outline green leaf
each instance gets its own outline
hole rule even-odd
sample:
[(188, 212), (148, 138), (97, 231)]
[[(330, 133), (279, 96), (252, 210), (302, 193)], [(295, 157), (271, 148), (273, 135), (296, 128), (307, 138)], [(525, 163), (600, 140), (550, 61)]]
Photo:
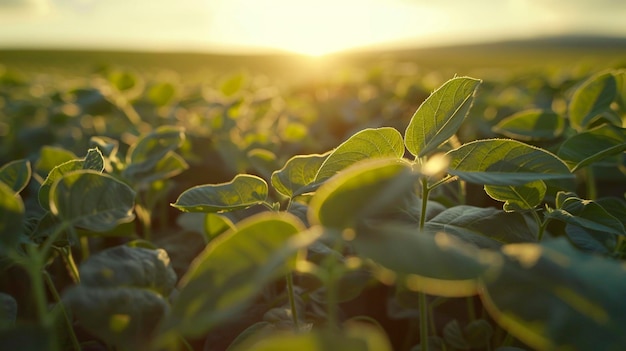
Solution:
[(537, 228), (530, 228), (524, 216), (518, 213), (507, 213), (492, 207), (486, 208), (477, 207), (466, 205), (459, 205), (447, 209), (437, 215), (425, 223), (424, 230), (433, 235), (440, 231), (452, 235), (483, 248), (497, 248), (504, 244), (522, 242), (531, 242), (536, 241)]
[(567, 163), (573, 173), (574, 172), (588, 165), (604, 159), (610, 156), (624, 152), (626, 149), (626, 129), (607, 124), (573, 135), (562, 143), (558, 152), (558, 156)]
[(3, 182), (11, 188), (16, 194), (21, 192), (27, 185), (30, 180), (32, 173), (30, 163), (26, 158), (21, 160), (16, 160), (8, 163), (1, 167), (0, 168), (0, 182)]
[(325, 351), (330, 350), (353, 351), (392, 351), (392, 346), (384, 332), (378, 328), (362, 323), (349, 323), (344, 329), (343, 333), (332, 331), (325, 329), (304, 333), (276, 332), (270, 335), (262, 334), (244, 341), (232, 351), (291, 351), (295, 350), (308, 351)]
[(220, 235), (228, 230), (234, 230), (235, 226), (231, 220), (224, 216), (214, 213), (207, 213), (204, 220), (204, 234), (206, 238), (207, 242), (209, 242)]
[(577, 131), (582, 131), (602, 113), (610, 110), (610, 106), (617, 94), (617, 85), (616, 80), (613, 74), (609, 72), (605, 72), (592, 76), (576, 89), (568, 106), (570, 123)]
[(272, 173), (271, 180), (272, 185), (277, 191), (286, 196), (292, 198), (308, 185), (314, 182), (317, 174), (321, 166), (327, 158), (329, 153), (324, 154), (297, 155), (289, 159), (281, 169)]
[(547, 186), (542, 180), (537, 180), (521, 185), (514, 186), (508, 185), (504, 185), (500, 186), (496, 185), (484, 185), (485, 192), (493, 199), (504, 202), (503, 207), (504, 211), (508, 212), (523, 211), (533, 209), (542, 203), (547, 191)]
[(109, 81), (113, 87), (120, 91), (126, 91), (131, 89), (137, 85), (139, 81), (139, 77), (135, 74), (125, 71), (110, 71), (107, 77)]
[(96, 288), (79, 285), (66, 290), (63, 296), (63, 302), (70, 308), (73, 315), (81, 326), (91, 334), (122, 350), (147, 350), (153, 334), (157, 329), (160, 322), (169, 310), (168, 302), (159, 294), (151, 290), (128, 287), (104, 288)]
[(152, 169), (149, 171), (134, 173), (133, 176), (137, 183), (143, 185), (148, 185), (153, 182), (173, 177), (180, 174), (189, 168), (189, 166), (182, 156), (170, 151), (164, 157), (154, 164)]
[(241, 174), (236, 176), (229, 182), (218, 184), (199, 185), (186, 190), (179, 196), (176, 202), (172, 206), (184, 212), (222, 212), (245, 208), (265, 202), (268, 195), (268, 184), (261, 178), (256, 176), (245, 174)]
[(476, 91), (482, 80), (466, 77), (458, 77), (450, 80), (435, 91), (422, 103), (412, 117), (405, 132), (405, 141), (406, 147), (411, 154), (418, 157), (424, 157), (445, 142), (456, 133), (466, 116), (472, 104)]
[(227, 97), (231, 97), (242, 89), (246, 81), (246, 77), (244, 73), (238, 73), (229, 77), (222, 82), (220, 86), (220, 90), (223, 95)]
[(50, 210), (50, 193), (52, 185), (59, 179), (65, 175), (74, 171), (81, 170), (93, 170), (97, 172), (102, 172), (104, 169), (104, 160), (102, 155), (99, 150), (94, 148), (95, 149), (89, 149), (87, 155), (82, 159), (71, 160), (61, 164), (53, 168), (44, 181), (41, 186), (38, 193), (38, 200), (40, 205), (46, 210)]
[(373, 129), (369, 128), (361, 131), (355, 134), (330, 153), (326, 159), (321, 165), (315, 178), (316, 183), (334, 176), (338, 172), (359, 161), (374, 158), (401, 158), (404, 154), (404, 148), (401, 134), (396, 129), (388, 127)]
[(154, 171), (160, 161), (171, 152), (179, 148), (183, 143), (185, 136), (181, 127), (166, 126), (162, 126), (147, 134), (142, 136), (136, 143), (131, 146), (127, 154), (126, 160), (127, 166), (123, 172), (124, 177), (134, 180), (138, 180)]
[(146, 95), (149, 100), (155, 105), (159, 107), (166, 106), (172, 102), (176, 94), (176, 90), (175, 86), (171, 83), (167, 82), (162, 82), (154, 85), (148, 90)]
[(394, 210), (396, 205), (403, 200), (403, 196), (412, 192), (417, 175), (412, 174), (410, 166), (407, 162), (399, 159), (387, 159), (385, 160), (370, 160), (359, 163), (347, 169), (336, 177), (319, 188), (311, 200), (308, 217), (311, 224), (321, 224), (326, 227), (342, 230), (348, 228), (354, 228), (359, 221), (380, 212)]
[(565, 127), (565, 121), (563, 117), (553, 112), (536, 109), (519, 112), (502, 120), (491, 129), (495, 132), (499, 133), (511, 138), (528, 141), (535, 140), (548, 140), (556, 138), (562, 134)]
[(20, 196), (13, 191), (10, 187), (2, 182), (0, 182), (0, 255), (5, 255), (9, 252), (15, 249), (18, 244), (23, 233), (23, 226), (25, 211), (23, 202)]
[(479, 286), (478, 279), (489, 266), (487, 261), (482, 258), (483, 254), (476, 247), (444, 233), (438, 233), (434, 235), (427, 233), (420, 233), (415, 226), (402, 225), (390, 223), (360, 227), (356, 236), (350, 243), (359, 257), (370, 259), (388, 269), (405, 276), (407, 287), (411, 290), (441, 296), (454, 297), (471, 296), (477, 293)]
[(38, 159), (34, 164), (34, 168), (37, 173), (43, 176), (47, 175), (57, 166), (68, 161), (72, 160), (77, 159), (77, 155), (70, 151), (57, 147), (56, 147), (46, 145), (41, 148), (40, 155)]
[(481, 296), (487, 309), (497, 322), (514, 336), (532, 348), (540, 350), (621, 350), (626, 343), (626, 305), (622, 302), (626, 292), (626, 269), (621, 262), (583, 253), (575, 249), (563, 238), (540, 244), (512, 244), (504, 246), (502, 260), (494, 260), (494, 269), (484, 276)]
[[(305, 232), (302, 223), (294, 217), (286, 213), (261, 213), (239, 222), (237, 228), (224, 234), (209, 243), (202, 253), (196, 257), (187, 273), (182, 277), (179, 288), (180, 293), (173, 306), (172, 311), (163, 327), (164, 331), (174, 330), (186, 336), (198, 336), (244, 309), (255, 295), (259, 293), (262, 286), (274, 279), (291, 271), (294, 267), (297, 252), (317, 239), (320, 235), (311, 231)], [(166, 339), (169, 333), (164, 333)]]
[(559, 208), (546, 213), (547, 218), (557, 219), (570, 224), (596, 231), (606, 232), (616, 235), (626, 235), (626, 230), (621, 221), (610, 214), (599, 204), (591, 200), (585, 200), (571, 195), (567, 193), (560, 192), (557, 196)]
[(124, 245), (120, 245), (99, 252), (91, 256), (79, 266), (79, 270), (81, 281), (81, 285), (94, 288), (132, 287), (152, 290), (164, 296), (168, 296), (174, 288), (178, 278), (171, 265), (169, 256), (165, 250), (159, 249), (134, 248)]
[(50, 211), (56, 216), (77, 226), (91, 231), (102, 232), (115, 228), (118, 224), (130, 222), (134, 219), (133, 211), (135, 193), (129, 186), (108, 175), (90, 170), (79, 170), (65, 175), (53, 183), (50, 192)]
[(590, 252), (607, 255), (612, 254), (615, 250), (618, 240), (618, 236), (614, 234), (606, 232), (594, 230), (567, 223), (565, 226), (565, 233), (572, 243), (577, 247), (587, 252)]
[(518, 141), (505, 139), (489, 139), (473, 141), (464, 145), (447, 153), (450, 160), (449, 173), (469, 182), (480, 184), (497, 185), (521, 185), (538, 180), (561, 179), (573, 179), (573, 176), (564, 162), (551, 153), (543, 149), (528, 145)]

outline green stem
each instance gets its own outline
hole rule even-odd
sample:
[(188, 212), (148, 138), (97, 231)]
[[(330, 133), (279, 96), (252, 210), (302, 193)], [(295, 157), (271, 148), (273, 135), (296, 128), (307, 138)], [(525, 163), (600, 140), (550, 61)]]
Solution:
[(32, 259), (25, 267), (30, 277), (32, 286), (31, 292), (32, 292), (34, 298), (39, 321), (44, 327), (48, 327), (49, 323), (49, 320), (47, 308), (47, 301), (44, 287), (41, 280), (43, 265), (43, 258), (44, 256), (37, 252), (35, 246), (28, 246), (29, 255)]
[(187, 351), (194, 351), (194, 349), (189, 343), (183, 336), (179, 335), (179, 338)]
[(76, 265), (70, 248), (67, 247), (57, 249), (61, 254), (69, 273), (74, 283), (80, 283), (80, 275), (78, 269)]
[[(420, 345), (422, 351), (428, 351), (429, 347), (428, 342), (428, 321), (429, 317), (427, 299), (425, 293), (419, 291), (418, 295), (418, 299), (420, 315)], [(428, 181), (426, 177), (421, 177), (422, 189), (422, 199), (420, 220), (419, 227), (420, 234), (422, 234), (425, 225), (426, 211), (428, 198), (430, 190), (428, 186)]]
[(300, 331), (299, 321), (296, 303), (295, 299), (295, 295), (293, 285), (293, 277), (291, 272), (289, 272), (286, 277), (287, 285), (287, 289), (290, 306), (291, 310), (292, 318), (296, 331)]
[(67, 311), (55, 286), (48, 272), (44, 270), (43, 272), (43, 276), (48, 287), (49, 291), (50, 291), (62, 312), (73, 348), (77, 351), (81, 351), (81, 347), (73, 328), (72, 323), (67, 313)]

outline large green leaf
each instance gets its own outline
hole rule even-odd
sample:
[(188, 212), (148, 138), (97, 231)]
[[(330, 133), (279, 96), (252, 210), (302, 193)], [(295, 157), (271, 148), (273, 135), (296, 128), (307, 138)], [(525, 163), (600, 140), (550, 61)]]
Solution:
[(469, 182), (480, 184), (497, 185), (521, 185), (538, 180), (563, 179), (572, 179), (573, 177), (565, 163), (553, 154), (543, 149), (528, 145), (518, 141), (505, 139), (489, 139), (473, 141), (464, 145), (447, 153), (450, 160), (449, 173)]
[(626, 269), (621, 262), (579, 252), (564, 239), (560, 239), (540, 244), (512, 244), (504, 246), (502, 259), (494, 261), (499, 267), (484, 276), (481, 296), (487, 309), (497, 322), (514, 336), (535, 349), (542, 350), (622, 350), (626, 342), (626, 306), (622, 300), (626, 293)]
[(563, 221), (567, 223), (592, 230), (610, 233), (616, 235), (626, 235), (626, 230), (621, 221), (613, 216), (608, 212), (599, 204), (591, 200), (581, 199), (570, 193), (560, 192), (557, 195), (557, 209), (548, 211), (546, 217)]
[(177, 277), (172, 267), (167, 253), (162, 249), (135, 248), (124, 245), (120, 245), (99, 252), (91, 256), (79, 266), (81, 285), (96, 288), (132, 287), (152, 290), (164, 296), (168, 296), (175, 287)]
[(330, 350), (353, 351), (391, 351), (392, 347), (383, 330), (370, 325), (354, 323), (350, 323), (340, 332), (328, 330), (317, 330), (312, 332), (302, 333), (298, 333), (276, 332), (272, 334), (261, 333), (256, 337), (250, 337), (232, 350), (234, 351), (325, 351)]
[(32, 173), (30, 163), (27, 159), (23, 159), (21, 160), (16, 160), (8, 163), (1, 167), (0, 168), (0, 182), (3, 182), (11, 188), (16, 194), (22, 191), (27, 185), (30, 179)]
[(370, 160), (355, 164), (319, 188), (311, 200), (308, 215), (311, 224), (321, 224), (325, 227), (339, 229), (354, 228), (359, 221), (367, 217), (387, 211), (393, 211), (395, 206), (402, 204), (404, 196), (412, 194), (416, 177), (411, 171), (410, 165), (405, 161), (398, 159), (388, 159), (384, 160)]
[(66, 290), (63, 296), (63, 301), (71, 310), (73, 315), (81, 326), (91, 334), (124, 351), (139, 350), (147, 350), (153, 335), (163, 317), (168, 314), (169, 306), (167, 300), (162, 296), (152, 290), (127, 287), (105, 288), (96, 288), (79, 285)]
[(159, 162), (171, 152), (179, 148), (185, 139), (182, 127), (162, 126), (147, 134), (141, 137), (137, 142), (132, 145), (127, 154), (126, 160), (127, 166), (123, 172), (124, 176), (135, 181), (139, 180), (153, 171)]
[(135, 192), (129, 186), (110, 176), (91, 170), (80, 170), (64, 175), (53, 184), (50, 191), (50, 209), (53, 214), (78, 227), (97, 232), (103, 232), (115, 228), (118, 224), (130, 222), (134, 219), (133, 209), (134, 205)]
[(414, 114), (405, 132), (405, 141), (406, 147), (413, 156), (423, 157), (445, 142), (457, 132), (469, 110), (472, 104), (475, 93), (482, 80), (466, 77), (458, 77), (450, 80), (435, 91), (422, 103)]
[(177, 93), (176, 88), (172, 83), (168, 82), (160, 82), (150, 87), (150, 88), (147, 92), (146, 97), (155, 105), (161, 107), (169, 104), (173, 100)]
[(565, 126), (565, 121), (563, 117), (553, 112), (542, 110), (534, 109), (519, 112), (502, 120), (492, 128), (494, 132), (500, 133), (508, 137), (520, 140), (540, 140), (553, 139), (561, 135)]
[(574, 93), (568, 107), (570, 124), (578, 131), (582, 131), (602, 113), (608, 111), (617, 94), (617, 83), (613, 74), (609, 72), (604, 72), (591, 77), (578, 87)]
[(255, 205), (260, 204), (266, 201), (268, 194), (268, 184), (261, 178), (256, 176), (245, 174), (241, 174), (236, 176), (229, 182), (218, 184), (199, 185), (186, 190), (179, 196), (176, 202), (172, 206), (182, 211), (189, 212), (220, 212), (246, 208)]
[(82, 159), (71, 160), (63, 163), (53, 168), (45, 179), (40, 188), (38, 194), (38, 200), (41, 206), (45, 209), (50, 210), (50, 193), (52, 185), (59, 179), (68, 173), (79, 170), (92, 170), (98, 172), (102, 172), (104, 169), (104, 159), (99, 149), (95, 148), (93, 149), (89, 149), (87, 155)]
[(612, 233), (594, 230), (587, 228), (567, 223), (565, 226), (565, 232), (567, 236), (574, 245), (584, 251), (606, 255), (610, 255), (615, 252), (616, 245), (618, 244), (618, 236)]
[(478, 280), (488, 267), (488, 261), (481, 258), (484, 254), (476, 247), (444, 233), (420, 233), (415, 226), (402, 225), (391, 223), (385, 223), (358, 228), (356, 237), (350, 242), (356, 253), (361, 257), (370, 259), (388, 269), (406, 277), (406, 284), (409, 289), (435, 295), (453, 297), (468, 296), (475, 295), (479, 289)]
[(24, 205), (20, 196), (14, 193), (14, 190), (2, 182), (0, 182), (0, 255), (4, 255), (8, 252), (13, 250), (20, 241), (20, 237), (23, 235)]
[(319, 169), (330, 153), (325, 154), (297, 155), (289, 159), (281, 169), (272, 173), (271, 182), (275, 189), (282, 194), (289, 197), (293, 197), (308, 185), (314, 182)]
[(624, 152), (626, 149), (626, 129), (609, 124), (606, 124), (587, 131), (573, 135), (562, 143), (558, 152), (558, 156), (567, 163), (573, 172), (581, 168), (610, 156)]
[(167, 331), (174, 330), (187, 336), (199, 336), (223, 321), (242, 311), (266, 283), (294, 269), (297, 251), (315, 241), (320, 235), (310, 231), (304, 232), (304, 227), (300, 221), (293, 216), (286, 213), (262, 213), (239, 222), (237, 228), (222, 235), (209, 243), (202, 253), (196, 257), (190, 268), (180, 282), (180, 293), (173, 306), (172, 311), (163, 327), (164, 342), (169, 337)]
[(404, 154), (404, 148), (401, 134), (396, 129), (388, 127), (382, 127), (375, 129), (365, 129), (353, 135), (330, 153), (319, 169), (315, 177), (315, 182), (320, 182), (333, 176), (338, 172), (359, 161), (367, 159), (378, 158), (401, 158)]
[(489, 248), (496, 248), (504, 244), (522, 242), (535, 242), (538, 228), (530, 227), (524, 216), (518, 213), (507, 213), (491, 207), (487, 208), (476, 207), (467, 205), (458, 205), (445, 210), (426, 222), (424, 230), (434, 235), (438, 232), (443, 232), (455, 236), (480, 247)]

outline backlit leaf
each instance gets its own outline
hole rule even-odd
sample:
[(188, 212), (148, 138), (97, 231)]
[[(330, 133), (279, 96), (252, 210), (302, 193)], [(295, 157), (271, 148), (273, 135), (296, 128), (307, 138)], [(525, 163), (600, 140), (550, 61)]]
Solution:
[(591, 77), (582, 84), (574, 93), (568, 107), (570, 124), (578, 131), (584, 130), (597, 117), (604, 112), (610, 110), (610, 106), (617, 94), (617, 84), (614, 75), (609, 72), (604, 72)]
[(267, 199), (268, 193), (268, 185), (263, 179), (256, 176), (245, 174), (240, 174), (229, 182), (218, 184), (199, 185), (186, 190), (179, 196), (176, 202), (172, 206), (186, 212), (220, 212), (246, 208), (258, 204), (262, 203)]
[(327, 179), (333, 176), (338, 172), (359, 161), (367, 159), (378, 158), (401, 158), (404, 154), (404, 147), (401, 134), (396, 129), (388, 127), (383, 127), (375, 129), (365, 129), (355, 134), (330, 153), (319, 169), (314, 181), (318, 182)]
[(620, 261), (605, 258), (580, 252), (572, 247), (564, 238), (540, 244), (511, 244), (503, 247), (503, 260), (499, 263), (500, 269), (493, 270), (484, 276), (482, 298), (486, 308), (498, 323), (514, 336), (534, 349), (543, 350), (571, 349), (576, 350), (621, 350), (626, 343), (626, 336), (623, 332), (626, 327), (626, 305), (622, 303), (626, 292), (626, 269)]
[(285, 196), (292, 197), (301, 189), (314, 182), (319, 169), (329, 154), (297, 155), (289, 159), (281, 170), (273, 172), (271, 179), (272, 186), (279, 192)]
[(93, 231), (102, 232), (115, 228), (118, 224), (130, 222), (134, 219), (133, 209), (134, 205), (135, 192), (127, 185), (108, 175), (91, 170), (80, 170), (64, 175), (53, 184), (50, 191), (50, 209), (53, 214), (65, 221), (71, 222), (78, 227)]
[(437, 215), (425, 223), (425, 231), (434, 235), (438, 232), (443, 232), (455, 236), (480, 247), (489, 248), (499, 248), (502, 244), (522, 242), (531, 242), (536, 241), (537, 228), (530, 228), (523, 215), (516, 213), (507, 213), (492, 207), (484, 208), (465, 205), (459, 205), (447, 209)]
[(475, 93), (482, 80), (466, 77), (458, 77), (450, 80), (435, 91), (422, 103), (412, 117), (405, 132), (405, 144), (410, 153), (419, 157), (425, 156), (445, 142), (456, 133), (466, 116), (472, 104)]
[(20, 242), (20, 238), (23, 234), (24, 209), (24, 205), (21, 198), (18, 194), (15, 194), (12, 188), (0, 181), (0, 254), (4, 255), (8, 252), (14, 249), (16, 245)]
[(473, 141), (464, 145), (447, 153), (450, 160), (449, 173), (469, 182), (480, 184), (497, 185), (521, 185), (538, 180), (561, 179), (573, 179), (573, 176), (564, 162), (548, 151), (513, 140), (503, 139), (489, 139)]
[(502, 120), (493, 127), (493, 131), (504, 135), (508, 137), (520, 140), (540, 140), (553, 139), (561, 135), (565, 126), (565, 121), (563, 117), (551, 111), (539, 110), (525, 110), (517, 113)]
[(321, 224), (326, 227), (339, 229), (354, 228), (360, 220), (368, 216), (393, 209), (393, 204), (402, 201), (404, 196), (411, 194), (416, 180), (415, 175), (411, 174), (410, 165), (399, 159), (388, 159), (367, 161), (354, 165), (335, 177), (332, 182), (328, 182), (319, 188), (311, 200), (308, 217), (311, 224)]
[(306, 333), (298, 333), (276, 332), (270, 335), (262, 334), (244, 341), (240, 346), (235, 348), (234, 351), (291, 351), (295, 350), (308, 351), (324, 351), (331, 350), (354, 351), (391, 351), (392, 347), (383, 330), (363, 323), (350, 323), (344, 329), (343, 333), (334, 332), (327, 329), (318, 330)]
[(301, 222), (291, 215), (284, 213), (262, 213), (239, 222), (236, 229), (223, 234), (218, 238), (210, 242), (201, 254), (197, 256), (190, 268), (181, 280), (179, 288), (180, 294), (174, 303), (172, 312), (163, 326), (165, 331), (174, 329), (184, 335), (199, 336), (226, 319), (243, 310), (254, 296), (259, 293), (264, 284), (287, 273), (294, 268), (297, 252), (317, 239), (319, 235), (312, 232), (304, 232), (304, 227)]
[(92, 170), (98, 172), (102, 172), (104, 169), (104, 160), (102, 155), (98, 149), (94, 148), (95, 149), (89, 149), (87, 155), (82, 159), (71, 160), (61, 164), (53, 168), (44, 181), (41, 186), (38, 193), (38, 200), (41, 206), (45, 209), (50, 210), (50, 193), (52, 185), (59, 179), (68, 173), (79, 170)]
[(167, 154), (179, 148), (185, 139), (182, 127), (162, 126), (147, 134), (142, 136), (136, 143), (132, 145), (127, 154), (126, 161), (127, 165), (122, 174), (129, 179), (137, 180), (146, 174), (149, 174)]
[(513, 186), (511, 185), (485, 185), (484, 188), (486, 193), (495, 200), (504, 202), (503, 209), (507, 212), (521, 211), (530, 210), (540, 205), (543, 201), (547, 191), (547, 187), (543, 180), (536, 180), (525, 184)]
[(77, 155), (70, 151), (57, 147), (49, 146), (47, 145), (42, 147), (40, 152), (40, 156), (34, 165), (34, 170), (39, 174), (45, 177), (45, 176), (49, 174), (52, 169), (61, 164), (66, 162), (77, 158)]
[(560, 220), (570, 224), (597, 231), (611, 233), (615, 235), (626, 235), (626, 230), (621, 221), (610, 214), (599, 204), (591, 200), (582, 199), (575, 196), (571, 196), (566, 193), (560, 192), (556, 197), (562, 199), (558, 202), (559, 208), (546, 213), (546, 217)]
[(479, 277), (484, 273), (488, 266), (488, 262), (482, 260), (482, 254), (479, 249), (452, 236), (444, 233), (420, 233), (416, 227), (412, 226), (388, 223), (359, 228), (355, 239), (350, 242), (358, 256), (369, 259), (398, 274), (405, 276), (407, 287), (411, 290), (436, 295), (452, 297), (470, 296), (477, 293)]
[(626, 149), (626, 129), (614, 126), (615, 125), (606, 124), (587, 131), (576, 134), (564, 141), (561, 145), (558, 152), (558, 156), (567, 163), (573, 172), (581, 168), (610, 156), (624, 152)]
[(8, 163), (1, 167), (0, 168), (0, 182), (3, 182), (11, 188), (16, 194), (22, 191), (27, 185), (30, 179), (32, 173), (30, 163), (27, 159), (23, 159), (21, 160), (16, 160)]

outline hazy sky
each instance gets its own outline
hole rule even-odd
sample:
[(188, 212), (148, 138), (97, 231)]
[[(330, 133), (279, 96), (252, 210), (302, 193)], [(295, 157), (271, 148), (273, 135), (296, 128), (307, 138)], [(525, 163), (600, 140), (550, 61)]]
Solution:
[(349, 48), (381, 43), (409, 43), (423, 46), (428, 45), (572, 33), (606, 34), (626, 36), (626, 0), (474, 0), (470, 1), (440, 0), (97, 0), (0, 0), (0, 47), (15, 47), (104, 48), (166, 50), (174, 49), (197, 50), (247, 50), (253, 48), (275, 48), (312, 54), (318, 54)]

